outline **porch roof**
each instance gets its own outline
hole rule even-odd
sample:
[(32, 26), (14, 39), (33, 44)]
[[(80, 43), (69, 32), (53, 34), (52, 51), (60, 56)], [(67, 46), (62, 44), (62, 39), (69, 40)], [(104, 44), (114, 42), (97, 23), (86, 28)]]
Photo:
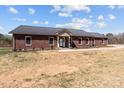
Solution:
[(23, 34), (38, 35), (58, 35), (56, 34), (62, 31), (66, 31), (72, 34), (70, 35), (72, 36), (78, 36), (91, 37), (106, 38), (106, 36), (102, 34), (99, 33), (87, 32), (83, 30), (71, 29), (64, 28), (60, 28), (46, 27), (31, 26), (20, 25), (22, 26), (20, 26), (9, 32), (9, 33), (14, 34)]

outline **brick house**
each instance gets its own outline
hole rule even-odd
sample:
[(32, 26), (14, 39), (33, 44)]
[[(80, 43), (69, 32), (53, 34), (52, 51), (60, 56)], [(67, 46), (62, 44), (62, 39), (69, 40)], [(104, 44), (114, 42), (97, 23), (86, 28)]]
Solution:
[(13, 50), (18, 50), (16, 51), (23, 50), (32, 50), (47, 49), (51, 49), (68, 48), (83, 48), (99, 46), (106, 46), (108, 41), (107, 37), (105, 35), (97, 33), (88, 32), (81, 30), (72, 29), (58, 28), (46, 27), (28, 26), (21, 25), (10, 32), (13, 36)]

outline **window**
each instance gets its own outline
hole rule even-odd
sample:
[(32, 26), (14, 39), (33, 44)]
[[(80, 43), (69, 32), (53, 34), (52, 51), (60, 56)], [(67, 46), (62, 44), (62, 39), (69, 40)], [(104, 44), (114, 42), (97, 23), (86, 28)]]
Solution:
[(25, 45), (27, 46), (31, 46), (32, 42), (31, 36), (25, 36)]
[(79, 38), (78, 40), (78, 44), (81, 45), (82, 43), (82, 38)]
[(54, 37), (50, 37), (49, 39), (49, 43), (50, 45), (54, 45)]
[(86, 45), (89, 45), (89, 39), (86, 39)]

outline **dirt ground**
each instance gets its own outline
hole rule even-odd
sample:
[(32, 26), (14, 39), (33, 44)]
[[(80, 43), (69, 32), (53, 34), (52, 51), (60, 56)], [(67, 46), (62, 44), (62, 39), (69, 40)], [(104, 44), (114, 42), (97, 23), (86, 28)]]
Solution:
[(84, 49), (61, 49), (63, 50), (60, 49), (59, 51), (63, 52), (76, 51), (88, 51), (101, 50), (113, 50), (120, 49), (124, 48), (124, 45), (122, 44), (109, 44), (109, 45), (101, 47), (97, 47)]
[(88, 51), (72, 51), (64, 52), (52, 50), (47, 51), (43, 51), (23, 52), (15, 52), (7, 54), (0, 56), (0, 87), (51, 87), (65, 87), (69, 88), (78, 87), (84, 87), (82, 88), (89, 87), (96, 87), (94, 88), (101, 87), (124, 87), (124, 49), (117, 49), (115, 50), (102, 50), (96, 51), (98, 50)]

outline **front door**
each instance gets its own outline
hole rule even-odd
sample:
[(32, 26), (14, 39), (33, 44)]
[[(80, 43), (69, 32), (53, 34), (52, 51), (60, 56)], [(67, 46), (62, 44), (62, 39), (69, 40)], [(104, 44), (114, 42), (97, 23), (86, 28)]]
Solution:
[(65, 47), (68, 48), (69, 46), (69, 38), (67, 37), (65, 37)]
[(65, 47), (65, 38), (64, 37), (60, 37), (59, 43), (60, 47)]

